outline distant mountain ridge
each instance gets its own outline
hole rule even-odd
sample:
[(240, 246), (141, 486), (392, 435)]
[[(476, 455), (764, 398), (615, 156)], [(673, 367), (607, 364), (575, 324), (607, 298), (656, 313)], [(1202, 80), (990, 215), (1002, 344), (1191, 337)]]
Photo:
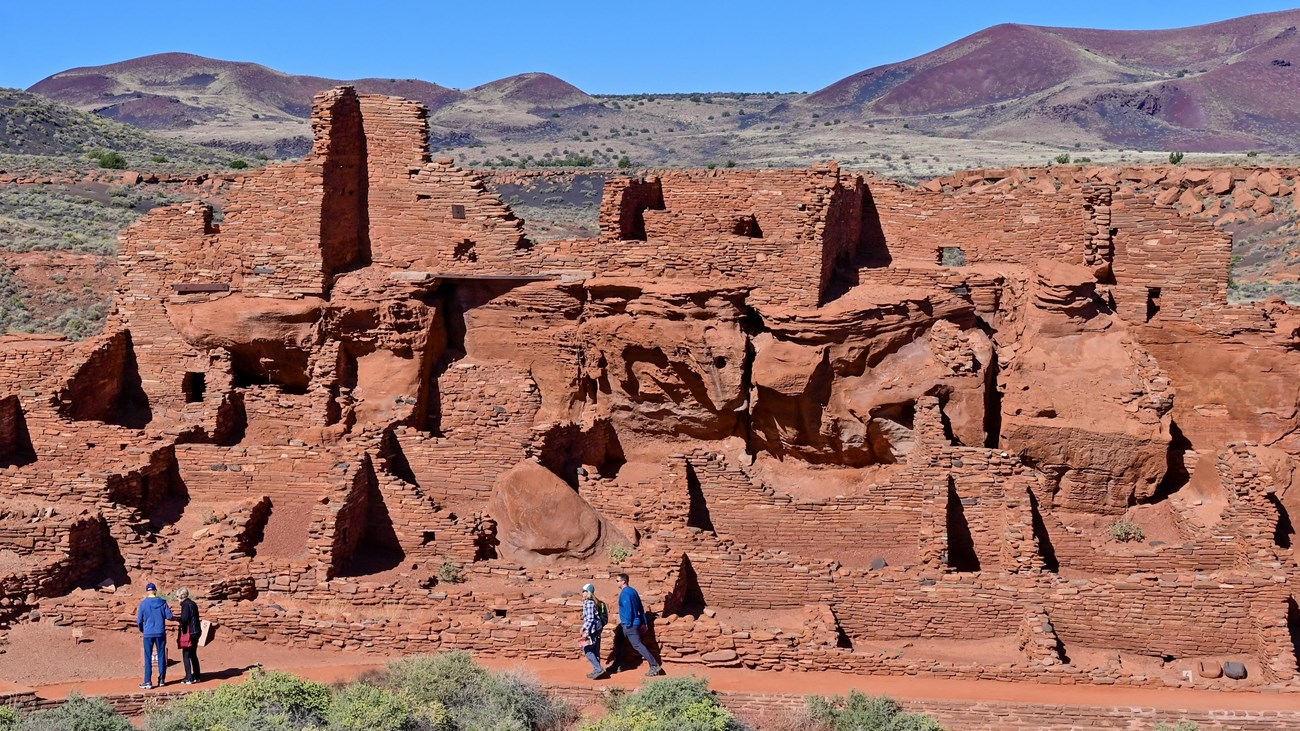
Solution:
[(174, 132), (186, 140), (238, 148), (240, 142), (272, 144), (283, 152), (304, 152), (313, 95), (321, 91), (348, 83), (361, 92), (399, 96), (423, 102), (433, 113), (454, 103), (469, 108), (486, 105), (504, 107), (508, 117), (592, 104), (596, 101), (570, 84), (548, 74), (530, 73), (496, 81), (463, 92), (422, 80), (369, 78), (349, 80), (287, 74), (258, 64), (217, 60), (184, 53), (163, 53), (101, 66), (74, 68), (43, 79), (28, 90), (72, 106), (145, 129)]
[[(1197, 152), (1300, 150), (1300, 10), (1290, 10), (1171, 30), (1115, 31), (1005, 24), (991, 27), (917, 58), (864, 70), (808, 95), (785, 95), (768, 105), (752, 103), (745, 118), (670, 116), (599, 100), (549, 73), (524, 74), (459, 91), (426, 81), (372, 78), (349, 81), (287, 74), (257, 64), (216, 60), (182, 53), (161, 54), (56, 73), (29, 89), (77, 108), (184, 139), (245, 152), (272, 149), (279, 155), (301, 154), (306, 148), (311, 97), (321, 90), (349, 82), (363, 93), (393, 94), (428, 104), (435, 143), (470, 150), (486, 141), (498, 152), (514, 142), (557, 143), (581, 141), (599, 129), (694, 136), (689, 145), (707, 154), (727, 154), (722, 135), (758, 130), (763, 123), (779, 123), (805, 143), (827, 116), (858, 124), (897, 124), (919, 134), (951, 138)], [(641, 146), (642, 158), (671, 161), (679, 143)]]
[(1296, 149), (1300, 128), (1300, 9), (1244, 17), (1190, 28), (1148, 31), (1116, 31), (1043, 27), (1009, 24), (991, 27), (925, 55), (854, 74), (798, 101), (788, 111), (824, 110), (873, 118), (912, 118), (936, 134), (1013, 140), (1080, 135), (1124, 146), (1205, 151), (1253, 149)]

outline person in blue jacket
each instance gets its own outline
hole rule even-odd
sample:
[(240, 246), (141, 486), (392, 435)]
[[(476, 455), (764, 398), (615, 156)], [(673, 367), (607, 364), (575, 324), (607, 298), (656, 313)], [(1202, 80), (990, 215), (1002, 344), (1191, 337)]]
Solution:
[(169, 606), (165, 600), (157, 596), (157, 586), (149, 582), (146, 586), (146, 597), (141, 603), (137, 612), (137, 625), (143, 635), (144, 645), (144, 682), (139, 686), (145, 690), (155, 687), (151, 684), (153, 657), (156, 651), (158, 663), (158, 687), (165, 686), (166, 662), (166, 621), (175, 619)]
[(618, 605), (620, 623), (627, 641), (649, 664), (648, 676), (656, 676), (664, 674), (660, 664), (646, 646), (642, 636), (647, 627), (646, 615), (638, 592), (629, 585), (629, 576), (625, 573), (616, 575), (616, 583), (620, 590)]

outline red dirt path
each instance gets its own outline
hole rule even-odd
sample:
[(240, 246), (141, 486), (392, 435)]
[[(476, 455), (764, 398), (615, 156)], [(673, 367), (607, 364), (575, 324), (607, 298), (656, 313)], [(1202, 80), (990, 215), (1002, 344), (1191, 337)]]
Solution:
[[(1048, 685), (911, 677), (873, 677), (830, 672), (772, 673), (738, 669), (718, 669), (686, 664), (666, 664), (668, 674), (695, 674), (709, 679), (711, 687), (719, 691), (790, 695), (843, 694), (854, 688), (873, 694), (886, 694), (899, 699), (1004, 702), (1022, 704), (1143, 707), (1165, 710), (1300, 710), (1300, 694), (1229, 693), (1201, 690)], [(40, 697), (56, 701), (75, 691), (85, 695), (119, 695), (138, 693), (139, 673), (138, 637), (129, 633), (90, 633), (95, 641), (73, 645), (67, 630), (27, 625), (0, 658), (0, 690), (11, 683), (34, 688)], [(324, 682), (347, 681), (383, 664), (383, 657), (357, 663), (357, 654), (276, 646), (254, 641), (225, 639), (200, 652), (207, 675), (222, 678), (191, 687), (178, 682), (184, 676), (178, 664), (170, 665), (168, 687), (152, 691), (160, 695), (214, 687), (219, 683), (239, 679), (253, 663)], [(584, 659), (520, 661), (496, 658), (479, 658), (483, 665), (497, 669), (523, 671), (550, 687), (613, 686), (634, 688), (645, 680), (639, 671), (630, 671), (602, 681), (586, 681), (582, 676), (588, 669)], [(56, 667), (85, 676), (71, 682), (52, 682)], [(97, 669), (104, 675), (117, 677), (94, 677)]]

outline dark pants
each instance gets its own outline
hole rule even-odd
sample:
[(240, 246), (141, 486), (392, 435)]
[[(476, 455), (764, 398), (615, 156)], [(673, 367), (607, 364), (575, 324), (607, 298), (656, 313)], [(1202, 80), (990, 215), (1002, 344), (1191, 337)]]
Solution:
[(583, 647), (583, 653), (593, 667), (593, 672), (603, 672), (604, 668), (600, 660), (600, 655), (601, 637), (597, 636), (593, 638), (589, 638), (589, 643)]
[(144, 637), (144, 664), (145, 672), (144, 683), (150, 683), (152, 678), (154, 654), (156, 653), (158, 664), (158, 674), (159, 684), (165, 683), (166, 667), (166, 643), (167, 637), (163, 635)]
[(181, 652), (185, 671), (185, 679), (197, 681), (200, 677), (200, 667), (197, 655), (198, 643), (199, 635), (191, 635), (191, 646), (187, 648), (181, 648)]
[(645, 629), (643, 625), (633, 626), (623, 625), (622, 627), (626, 638), (631, 647), (648, 663), (653, 667), (657, 667), (659, 664), (645, 644), (642, 638), (642, 633)]

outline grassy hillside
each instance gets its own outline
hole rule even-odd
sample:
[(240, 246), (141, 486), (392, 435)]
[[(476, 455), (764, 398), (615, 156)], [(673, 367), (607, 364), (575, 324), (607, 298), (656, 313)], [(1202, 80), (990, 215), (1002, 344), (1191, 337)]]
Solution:
[(231, 153), (169, 139), (22, 91), (0, 88), (0, 179), (12, 181), (0, 183), (0, 332), (55, 332), (79, 339), (100, 331), (118, 275), (115, 258), (117, 233), (154, 206), (198, 195), (195, 187), (175, 182), (126, 185), (118, 169), (142, 171), (165, 179), (182, 180), (197, 173), (248, 166)]
[(231, 153), (166, 138), (20, 90), (0, 88), (0, 170), (46, 169), (73, 169), (100, 165), (89, 155), (105, 151), (117, 152), (122, 158), (124, 168), (157, 171), (196, 170), (228, 167), (237, 158)]

